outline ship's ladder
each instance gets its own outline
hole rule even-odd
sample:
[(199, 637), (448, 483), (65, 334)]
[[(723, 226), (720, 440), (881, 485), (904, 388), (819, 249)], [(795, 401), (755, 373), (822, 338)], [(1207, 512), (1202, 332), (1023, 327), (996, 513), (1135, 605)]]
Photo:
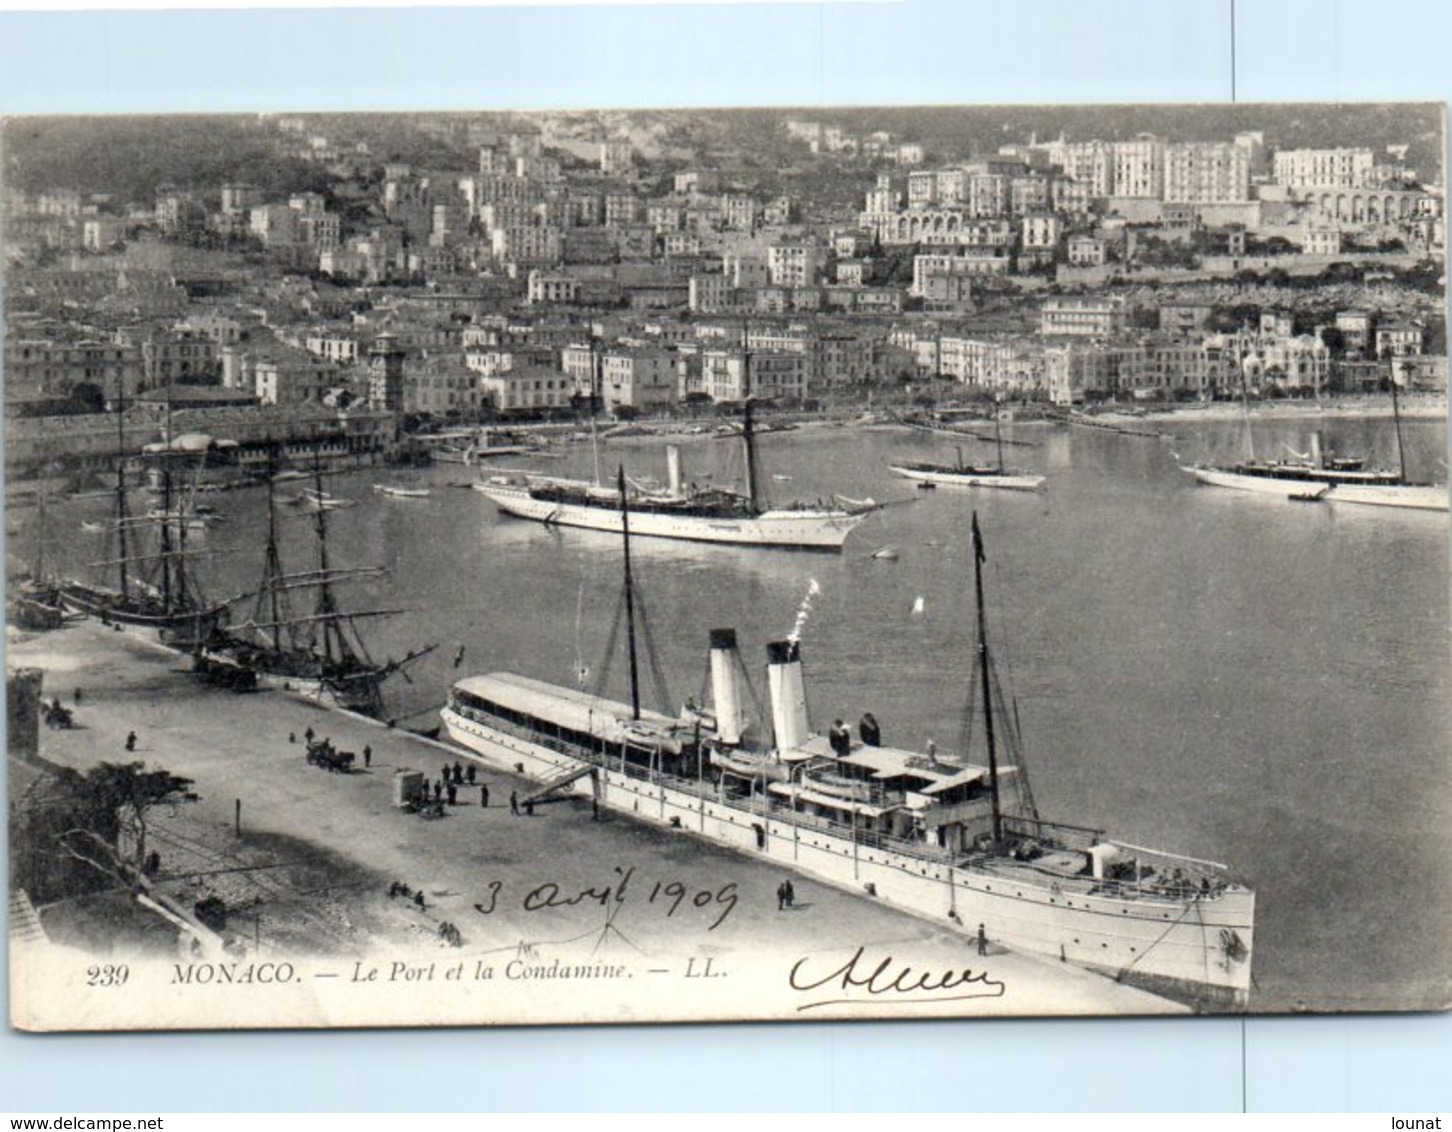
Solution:
[(522, 805), (550, 800), (550, 796), (564, 789), (585, 776), (595, 774), (597, 769), (589, 765), (570, 769), (548, 780), (534, 791), (519, 799), (519, 804)]

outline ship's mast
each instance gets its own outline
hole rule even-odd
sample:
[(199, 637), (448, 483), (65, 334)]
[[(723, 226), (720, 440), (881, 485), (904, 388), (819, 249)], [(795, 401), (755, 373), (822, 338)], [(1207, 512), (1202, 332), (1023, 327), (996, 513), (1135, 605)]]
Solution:
[(45, 505), (45, 493), (43, 485), (37, 497), (36, 548), (35, 582), (39, 584), (44, 582), (44, 559), (46, 530)]
[(266, 547), (262, 591), (259, 597), (259, 613), (262, 600), (267, 602), (272, 626), (272, 646), (276, 651), (282, 648), (282, 633), (283, 611), (281, 607), (282, 597), (278, 583), (283, 575), (278, 544), (275, 487), (276, 461), (276, 449), (269, 451), (267, 496), (268, 510), (268, 537)]
[(983, 595), (982, 564), (985, 560), (982, 539), (975, 510), (972, 517), (972, 532), (978, 637), (979, 665), (988, 757), (992, 814), (992, 836), (996, 847), (1003, 841), (997, 757), (991, 696), (991, 682), (986, 627), (986, 615)]
[(129, 599), (129, 576), (128, 561), (130, 554), (128, 534), (129, 517), (127, 507), (125, 475), (124, 406), (124, 389), (118, 383), (118, 394), (116, 410), (118, 435), (116, 504), (116, 526), (118, 534), (119, 583), (122, 600)]
[(603, 361), (598, 338), (592, 330), (590, 337), (591, 367), (590, 411), (590, 424), (595, 484), (599, 487), (603, 482), (601, 472), (597, 425), (597, 419), (603, 396)]
[(997, 453), (998, 472), (1002, 474), (1004, 470), (1003, 447), (1001, 432), (1001, 417), (998, 398), (995, 394), (993, 404), (994, 408), (995, 438)]
[[(346, 659), (348, 653), (336, 615), (337, 611), (329, 580), (330, 574), (327, 539), (325, 495), (323, 491), (320, 454), (314, 450), (314, 477), (315, 491), (313, 508), (320, 580), (315, 608), (316, 619), (322, 624), (322, 652), (325, 666), (336, 660)], [(335, 637), (338, 648), (336, 658), (334, 652)]]
[(1402, 483), (1407, 481), (1405, 453), (1403, 441), (1397, 389), (1398, 384), (1395, 369), (1394, 361), (1390, 380), (1395, 430), (1399, 462), (1399, 473)]
[(641, 719), (633, 586), (631, 566), (628, 516), (629, 512), (623, 464), (618, 466), (618, 487), (620, 498), (624, 555), (624, 588), (632, 715), (632, 719), (637, 721)]
[(758, 473), (755, 447), (754, 426), (751, 400), (749, 395), (744, 405), (743, 438), (745, 457), (746, 485), (750, 511), (754, 514), (759, 511), (761, 494), (758, 483)]
[(174, 520), (173, 508), (170, 469), (167, 458), (163, 455), (160, 467), (162, 478), (162, 516), (160, 526), (160, 556), (163, 608), (168, 613), (174, 612), (173, 573), (173, 553), (172, 524)]

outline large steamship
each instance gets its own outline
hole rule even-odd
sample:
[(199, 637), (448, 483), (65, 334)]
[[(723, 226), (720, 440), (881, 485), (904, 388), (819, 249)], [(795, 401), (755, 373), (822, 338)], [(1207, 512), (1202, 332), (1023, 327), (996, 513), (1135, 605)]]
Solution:
[(597, 803), (860, 890), (973, 935), (980, 926), (1007, 946), (1066, 961), (1205, 1009), (1245, 1009), (1249, 997), (1255, 894), (1223, 865), (1130, 845), (1096, 830), (1041, 820), (1023, 772), (998, 750), (1012, 739), (1012, 713), (995, 712), (982, 613), (980, 564), (978, 672), (981, 678), (988, 757), (979, 763), (962, 755), (897, 749), (814, 732), (808, 721), (800, 641), (770, 642), (767, 669), (773, 743), (754, 742), (747, 705), (751, 697), (734, 630), (716, 629), (709, 640), (713, 711), (686, 709), (676, 716), (642, 710), (633, 684), (630, 705), (505, 671), (468, 678), (455, 683), (441, 717), (448, 736), (494, 767), (540, 779), (534, 798), (554, 793), (591, 793)]

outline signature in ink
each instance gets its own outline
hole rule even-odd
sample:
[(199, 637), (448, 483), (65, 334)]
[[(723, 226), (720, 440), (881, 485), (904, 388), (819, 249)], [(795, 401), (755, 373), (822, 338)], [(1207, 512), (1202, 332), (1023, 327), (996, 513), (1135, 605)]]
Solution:
[(846, 962), (819, 976), (811, 967), (816, 962), (811, 956), (796, 960), (788, 975), (791, 989), (804, 994), (818, 993), (830, 996), (797, 1005), (797, 1011), (801, 1012), (832, 1005), (876, 1005), (890, 1007), (905, 1007), (920, 1003), (1001, 997), (1005, 992), (1005, 983), (989, 977), (987, 972), (966, 968), (941, 971), (918, 970), (887, 955), (879, 959), (868, 955), (863, 945)]

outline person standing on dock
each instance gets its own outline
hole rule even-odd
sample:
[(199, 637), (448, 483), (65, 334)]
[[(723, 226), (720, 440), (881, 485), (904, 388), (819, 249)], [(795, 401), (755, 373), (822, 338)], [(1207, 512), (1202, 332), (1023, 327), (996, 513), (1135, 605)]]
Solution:
[(487, 784), (480, 785), (480, 803), (481, 809), (487, 809), (489, 805), (489, 790)]
[(310, 724), (304, 733), (304, 738), (306, 743), (311, 744), (315, 737), (315, 733)]
[(979, 923), (977, 933), (977, 951), (979, 956), (986, 956), (988, 953), (988, 942), (984, 923)]
[(511, 791), (509, 802), (511, 814), (517, 817), (520, 812), (519, 810), (517, 792)]
[(128, 732), (125, 742), (125, 748), (127, 752), (135, 752), (137, 741), (137, 736), (134, 730)]
[(365, 769), (371, 767), (371, 758), (372, 754), (370, 745), (366, 745), (363, 749), (363, 757)]

